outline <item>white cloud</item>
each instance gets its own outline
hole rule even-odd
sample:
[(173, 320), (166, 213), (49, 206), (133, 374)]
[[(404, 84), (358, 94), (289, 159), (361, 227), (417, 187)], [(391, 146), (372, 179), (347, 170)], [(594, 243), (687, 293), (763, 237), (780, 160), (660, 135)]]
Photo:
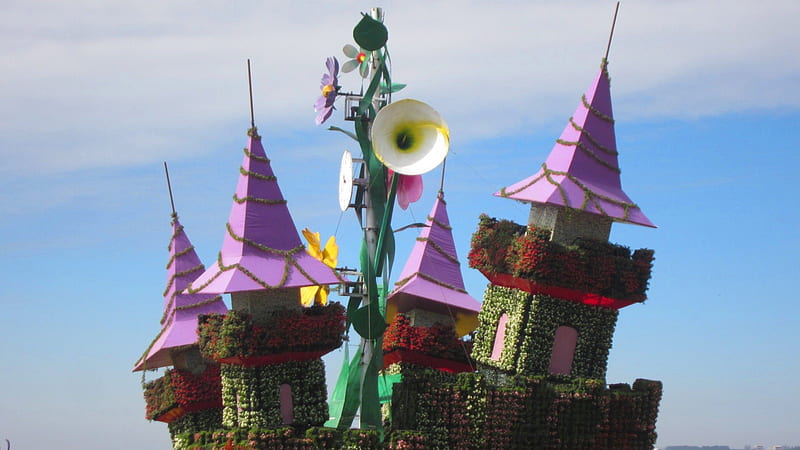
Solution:
[[(253, 58), (257, 124), (279, 133), (305, 133), (314, 131), (312, 106), (326, 55), (339, 55), (341, 46), (351, 40), (350, 30), (366, 7), (360, 2), (210, 2), (200, 6), (193, 2), (84, 2), (17, 2), (2, 6), (0, 105), (0, 157), (4, 158), (3, 172), (12, 174), (32, 165), (45, 172), (61, 172), (96, 167), (123, 166), (186, 156), (204, 149), (201, 140), (232, 123), (240, 123), (243, 131), (249, 122), (244, 60)], [(386, 6), (395, 79), (410, 84), (403, 94), (428, 101), (445, 115), (457, 141), (514, 133), (565, 120), (594, 75), (605, 48), (614, 2), (494, 2), (389, 2)], [(800, 70), (796, 56), (800, 32), (791, 22), (800, 12), (800, 4), (791, 0), (722, 2), (711, 0), (658, 2), (653, 0), (623, 3), (610, 56), (615, 110), (628, 121), (639, 118), (703, 116), (743, 110), (800, 106), (800, 96), (795, 88)], [(342, 77), (345, 88), (358, 88), (354, 77)]]

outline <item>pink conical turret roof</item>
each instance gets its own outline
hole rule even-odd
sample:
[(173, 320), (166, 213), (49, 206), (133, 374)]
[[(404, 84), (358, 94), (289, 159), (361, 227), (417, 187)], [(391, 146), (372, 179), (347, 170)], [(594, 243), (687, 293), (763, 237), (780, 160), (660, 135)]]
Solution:
[(614, 220), (651, 227), (656, 227), (622, 190), (621, 185), (611, 100), (609, 76), (604, 61), (596, 78), (584, 96), (541, 169), (532, 176), (502, 189), (493, 195), (522, 201), (563, 206), (610, 217)]
[(392, 317), (398, 312), (404, 312), (417, 308), (448, 315), (454, 316), (459, 335), (467, 334), (477, 326), (477, 314), (481, 307), (480, 303), (466, 292), (455, 247), (450, 224), (442, 191), (440, 191), (426, 223), (415, 244), (396, 285), (396, 289), (387, 297), (387, 321), (391, 321)]
[(167, 267), (167, 281), (164, 296), (164, 313), (161, 320), (162, 330), (143, 356), (134, 367), (134, 371), (174, 365), (171, 352), (197, 343), (197, 315), (214, 313), (225, 314), (227, 309), (220, 295), (206, 294), (191, 294), (181, 293), (191, 281), (203, 272), (204, 268), (176, 215), (175, 215), (172, 222), (173, 232), (169, 247), (170, 258)]
[(340, 279), (333, 270), (309, 254), (302, 243), (261, 142), (261, 137), (252, 129), (245, 153), (221, 251), (216, 262), (189, 286), (188, 293), (225, 293), (341, 283)]

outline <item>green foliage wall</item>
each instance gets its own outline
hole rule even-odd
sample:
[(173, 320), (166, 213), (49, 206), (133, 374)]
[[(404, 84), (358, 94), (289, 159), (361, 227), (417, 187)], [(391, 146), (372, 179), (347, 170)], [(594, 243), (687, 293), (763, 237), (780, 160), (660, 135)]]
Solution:
[(218, 361), (233, 357), (247, 358), (294, 352), (329, 351), (340, 347), (345, 330), (345, 311), (343, 306), (337, 303), (331, 303), (326, 306), (315, 306), (298, 310), (275, 310), (267, 317), (262, 317), (257, 324), (249, 314), (235, 310), (228, 311), (226, 315), (212, 314), (199, 316), (198, 324), (199, 344), (200, 350), (204, 357)]
[(313, 427), (306, 429), (291, 427), (281, 427), (266, 429), (261, 428), (220, 430), (186, 433), (176, 436), (174, 448), (182, 450), (252, 450), (281, 449), (306, 450), (329, 449), (368, 450), (399, 449), (426, 449), (431, 447), (419, 446), (424, 441), (425, 437), (416, 432), (396, 432), (382, 443), (378, 431), (353, 429), (342, 432), (333, 428)]
[(328, 419), (327, 390), (325, 380), (324, 363), (319, 359), (305, 361), (294, 361), (257, 367), (247, 367), (223, 364), (222, 369), (223, 426), (230, 428), (274, 428), (284, 425), (280, 410), (280, 384), (290, 384), (292, 393), (294, 424), (301, 427), (320, 426)]
[(408, 441), (409, 448), (511, 449), (586, 450), (651, 449), (655, 442), (655, 424), (661, 393), (661, 382), (637, 380), (632, 387), (618, 384), (608, 389), (601, 380), (572, 378), (515, 376), (502, 386), (493, 385), (480, 373), (463, 373), (443, 381), (441, 375), (427, 369), (419, 369), (414, 376), (407, 377), (395, 387), (393, 402), (394, 430), (391, 436)]
[[(592, 306), (558, 299), (543, 295), (535, 295), (516, 289), (489, 285), (485, 292), (482, 309), (478, 316), (480, 325), (477, 332), (472, 356), (478, 362), (507, 372), (529, 375), (547, 375), (555, 332), (559, 326), (570, 326), (579, 332), (570, 376), (588, 378), (605, 379), (608, 354), (611, 347), (618, 311), (613, 309)], [(505, 344), (499, 361), (492, 360), (491, 355), (499, 320), (504, 313), (509, 316), (506, 328)]]
[(168, 424), (168, 428), (173, 441), (173, 445), (180, 449), (182, 440), (178, 436), (183, 434), (192, 433), (192, 434), (202, 432), (206, 430), (216, 430), (221, 428), (222, 424), (222, 408), (214, 408), (212, 409), (187, 413), (178, 419)]
[[(489, 284), (485, 292), (483, 304), (478, 316), (479, 326), (476, 332), (472, 356), (476, 361), (509, 372), (515, 372), (518, 365), (518, 359), (530, 344), (523, 337), (531, 334), (529, 317), (531, 304), (529, 300), (530, 294), (516, 289), (508, 289)], [(498, 361), (491, 360), (491, 356), (499, 321), (503, 314), (508, 314), (508, 321), (506, 325), (504, 347)]]

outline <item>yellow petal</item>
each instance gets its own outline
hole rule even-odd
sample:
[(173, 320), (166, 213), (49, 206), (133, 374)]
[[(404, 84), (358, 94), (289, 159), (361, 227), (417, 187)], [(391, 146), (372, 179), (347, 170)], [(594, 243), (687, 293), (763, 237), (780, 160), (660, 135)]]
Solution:
[(315, 300), (315, 304), (323, 306), (327, 305), (328, 301), (328, 294), (329, 288), (326, 286), (322, 287), (322, 285), (317, 292), (316, 295)]
[(317, 232), (311, 232), (308, 228), (302, 229), (302, 233), (308, 242), (307, 250), (310, 255), (317, 259), (322, 260), (322, 252), (320, 246), (320, 234)]
[(456, 315), (455, 326), (455, 330), (457, 335), (461, 337), (473, 331), (477, 328), (479, 324), (478, 319), (476, 313), (464, 313), (458, 312)]
[(328, 240), (325, 246), (322, 257), (321, 261), (331, 268), (335, 268), (337, 263), (338, 257), (338, 245), (336, 244), (335, 237), (331, 236)]
[(320, 286), (308, 286), (300, 288), (300, 301), (302, 306), (309, 307), (314, 303), (318, 291), (320, 290)]

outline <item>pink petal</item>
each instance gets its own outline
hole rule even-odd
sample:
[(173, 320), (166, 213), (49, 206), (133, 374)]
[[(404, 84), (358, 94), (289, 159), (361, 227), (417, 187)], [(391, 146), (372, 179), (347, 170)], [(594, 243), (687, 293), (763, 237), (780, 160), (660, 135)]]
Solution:
[(398, 179), (397, 196), (397, 201), (402, 210), (406, 210), (409, 204), (418, 201), (421, 197), (423, 190), (423, 180), (421, 175), (404, 175), (400, 174)]

